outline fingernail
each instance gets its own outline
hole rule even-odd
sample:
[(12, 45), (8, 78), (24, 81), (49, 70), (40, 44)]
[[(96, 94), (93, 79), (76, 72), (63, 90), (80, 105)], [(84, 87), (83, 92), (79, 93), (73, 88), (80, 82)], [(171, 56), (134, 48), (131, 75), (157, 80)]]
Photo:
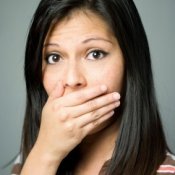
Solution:
[(107, 91), (107, 86), (106, 85), (102, 85), (101, 88), (102, 91), (105, 92)]
[(112, 94), (114, 95), (113, 96), (114, 100), (119, 100), (120, 98), (120, 94), (116, 92)]
[(114, 111), (111, 111), (109, 115), (112, 116), (114, 113)]
[(116, 102), (115, 103), (115, 107), (116, 107), (120, 106), (120, 101)]

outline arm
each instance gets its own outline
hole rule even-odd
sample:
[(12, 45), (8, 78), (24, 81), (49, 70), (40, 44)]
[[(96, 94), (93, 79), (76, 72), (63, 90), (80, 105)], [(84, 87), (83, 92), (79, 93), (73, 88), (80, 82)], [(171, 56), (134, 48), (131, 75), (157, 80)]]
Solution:
[(35, 144), (28, 157), (26, 161), (22, 170), (21, 175), (39, 175), (37, 174), (44, 175), (55, 175), (58, 168), (61, 162), (68, 154), (72, 150), (95, 128), (113, 115), (113, 110), (120, 105), (119, 100), (120, 97), (118, 93), (107, 93), (107, 88), (104, 88), (104, 86), (98, 86), (84, 90), (73, 92), (63, 96), (64, 88), (60, 82), (50, 95), (44, 107), (42, 112), (41, 125), (38, 137)]
[(60, 156), (57, 156), (57, 159), (55, 159), (48, 154), (47, 154), (41, 150), (35, 145), (33, 149), (31, 151), (27, 159), (21, 172), (21, 175), (55, 175), (60, 163), (61, 163), (61, 157), (59, 161), (58, 157)]

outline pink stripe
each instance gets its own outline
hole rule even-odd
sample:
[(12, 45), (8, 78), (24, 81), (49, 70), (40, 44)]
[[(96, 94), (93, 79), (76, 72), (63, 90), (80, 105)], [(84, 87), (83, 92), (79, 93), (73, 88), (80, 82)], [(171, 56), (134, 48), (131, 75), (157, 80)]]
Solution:
[(175, 173), (175, 166), (169, 165), (161, 165), (157, 171), (157, 172), (162, 173)]

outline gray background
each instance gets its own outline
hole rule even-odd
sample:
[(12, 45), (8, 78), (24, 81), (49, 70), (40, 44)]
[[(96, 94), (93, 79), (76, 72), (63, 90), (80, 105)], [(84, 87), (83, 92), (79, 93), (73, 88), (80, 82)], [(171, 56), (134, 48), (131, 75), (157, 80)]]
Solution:
[[(0, 167), (1, 167), (17, 154), (19, 150), (22, 126), (25, 104), (25, 87), (23, 73), (23, 66), (25, 42), (30, 21), (33, 13), (39, 1), (40, 0), (0, 0), (0, 75)], [(136, 5), (140, 13), (149, 41), (152, 58), (154, 75), (158, 99), (164, 127), (168, 142), (171, 149), (175, 152), (175, 138), (173, 133), (175, 133), (175, 95), (174, 91), (175, 83), (175, 12), (175, 0), (135, 0)], [(4, 169), (0, 169), (0, 174), (5, 175), (9, 174), (10, 166)]]

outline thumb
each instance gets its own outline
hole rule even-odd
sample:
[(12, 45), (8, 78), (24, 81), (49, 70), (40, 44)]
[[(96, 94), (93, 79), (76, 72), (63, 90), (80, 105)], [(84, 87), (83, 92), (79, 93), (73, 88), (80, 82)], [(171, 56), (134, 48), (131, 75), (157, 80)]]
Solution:
[(50, 95), (49, 96), (48, 101), (49, 101), (53, 100), (62, 96), (64, 92), (64, 89), (62, 81), (58, 81), (52, 91)]

